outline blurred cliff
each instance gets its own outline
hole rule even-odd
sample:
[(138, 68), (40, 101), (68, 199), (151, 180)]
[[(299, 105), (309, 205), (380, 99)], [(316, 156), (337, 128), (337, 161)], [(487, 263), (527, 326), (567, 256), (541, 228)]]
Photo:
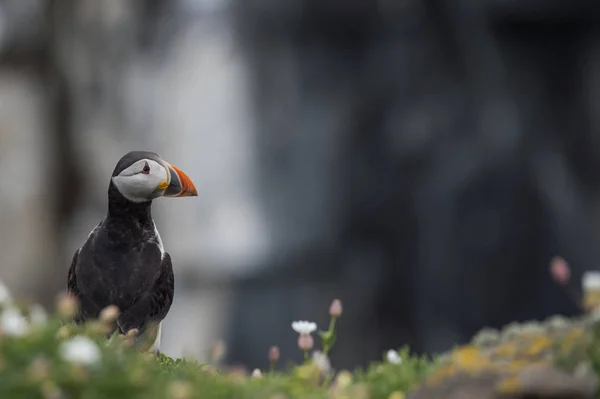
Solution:
[(584, 270), (598, 268), (600, 149), (600, 6), (596, 1), (430, 0), (283, 1), (279, 0), (1, 0), (0, 13), (0, 276), (15, 292), (48, 305), (63, 286), (72, 255), (105, 213), (108, 178), (119, 156), (132, 149), (152, 149), (190, 174), (200, 191), (199, 199), (154, 203), (156, 221), (175, 265), (177, 293), (164, 333), (163, 350), (174, 357), (188, 353), (200, 358), (218, 336), (229, 343), (228, 361), (264, 367), (269, 345), (280, 344), (284, 359), (299, 358), (290, 321), (309, 318), (324, 324), (329, 301), (337, 296), (344, 301), (345, 312), (333, 360), (337, 367), (349, 367), (380, 355), (383, 350), (407, 343), (421, 351), (438, 351), (462, 341), (479, 328), (558, 313), (573, 314), (576, 306), (548, 279), (548, 260), (557, 253), (570, 260), (576, 280)]

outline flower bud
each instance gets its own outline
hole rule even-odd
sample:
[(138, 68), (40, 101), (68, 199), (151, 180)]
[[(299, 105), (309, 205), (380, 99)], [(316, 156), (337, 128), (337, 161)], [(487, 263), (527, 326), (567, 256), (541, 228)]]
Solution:
[(139, 334), (139, 330), (137, 328), (133, 328), (128, 331), (126, 335), (129, 337), (134, 337), (138, 335)]
[(304, 334), (300, 334), (298, 340), (298, 344), (299, 348), (303, 351), (308, 351), (312, 349), (314, 344), (314, 341), (312, 335), (302, 333)]
[(69, 337), (70, 335), (70, 331), (67, 326), (61, 326), (56, 333), (56, 338), (60, 340), (63, 340)]
[(111, 335), (113, 334), (115, 329), (110, 325), (106, 323), (104, 323), (99, 320), (90, 320), (86, 322), (86, 328), (91, 332), (95, 334), (106, 335)]
[(335, 299), (331, 304), (329, 311), (330, 316), (334, 318), (339, 318), (342, 314), (342, 310), (343, 310), (341, 301), (339, 299)]
[(193, 387), (189, 382), (181, 381), (174, 381), (169, 387), (169, 398), (174, 399), (186, 399), (192, 396), (193, 391)]
[(227, 349), (226, 344), (221, 340), (217, 340), (213, 345), (211, 348), (210, 353), (210, 358), (212, 362), (219, 363), (225, 357)]
[(352, 382), (352, 374), (348, 371), (344, 370), (339, 372), (336, 378), (335, 382), (338, 387), (342, 389), (344, 389), (350, 386)]
[(118, 317), (120, 313), (120, 311), (118, 307), (114, 305), (112, 305), (105, 307), (100, 313), (99, 317), (100, 321), (101, 321), (105, 323), (113, 323)]
[(258, 369), (254, 369), (252, 373), (252, 378), (262, 378), (262, 374), (261, 370), (257, 368)]
[(32, 363), (28, 369), (28, 376), (35, 382), (39, 382), (45, 380), (50, 374), (51, 367), (49, 361), (42, 358), (38, 358)]
[(135, 342), (134, 340), (134, 336), (129, 334), (125, 335), (118, 335), (117, 337), (117, 341), (120, 347), (124, 349), (133, 347)]
[(74, 296), (64, 293), (58, 296), (57, 303), (57, 311), (59, 315), (63, 318), (68, 319), (72, 318), (77, 312), (79, 308), (79, 302)]
[(570, 279), (570, 268), (567, 262), (563, 258), (559, 257), (555, 257), (551, 260), (550, 267), (550, 272), (552, 277), (554, 281), (560, 285), (564, 286), (568, 284)]
[(270, 362), (273, 363), (275, 363), (279, 361), (280, 355), (280, 351), (278, 347), (276, 346), (272, 346), (269, 351), (268, 357)]

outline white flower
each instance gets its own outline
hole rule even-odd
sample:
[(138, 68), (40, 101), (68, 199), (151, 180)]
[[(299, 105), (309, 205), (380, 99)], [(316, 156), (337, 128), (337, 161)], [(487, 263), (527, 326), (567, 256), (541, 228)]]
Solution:
[(328, 375), (331, 370), (331, 365), (329, 357), (325, 354), (319, 351), (315, 351), (312, 356), (312, 360), (315, 365), (316, 365), (323, 375)]
[(12, 302), (12, 296), (6, 285), (0, 281), (0, 304), (7, 304), (11, 302)]
[(97, 345), (93, 341), (86, 337), (82, 336), (76, 336), (61, 344), (60, 353), (63, 359), (70, 362), (91, 365), (97, 363), (100, 358), (100, 351)]
[(588, 271), (583, 274), (582, 281), (583, 290), (585, 291), (594, 290), (599, 290), (600, 288), (600, 272), (596, 271)]
[(262, 373), (260, 369), (257, 368), (253, 370), (252, 375), (253, 378), (262, 378)]
[(29, 317), (32, 324), (37, 326), (43, 324), (47, 321), (48, 317), (46, 310), (40, 305), (39, 304), (35, 304), (30, 307), (29, 312)]
[(292, 327), (297, 333), (302, 334), (310, 334), (316, 331), (317, 327), (316, 323), (312, 322), (304, 321), (296, 321), (292, 323)]
[(25, 335), (27, 333), (28, 327), (26, 320), (18, 309), (11, 307), (7, 307), (2, 313), (0, 317), (0, 326), (3, 332), (8, 335), (17, 337)]
[(388, 350), (387, 355), (386, 353), (386, 358), (389, 363), (398, 364), (399, 364), (403, 361), (402, 360), (397, 351), (393, 350)]

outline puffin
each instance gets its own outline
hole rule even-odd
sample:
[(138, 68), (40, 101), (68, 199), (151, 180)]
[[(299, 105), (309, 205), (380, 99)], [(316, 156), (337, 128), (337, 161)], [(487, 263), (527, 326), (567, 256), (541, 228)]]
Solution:
[(169, 311), (174, 297), (174, 276), (171, 256), (165, 249), (151, 213), (152, 201), (160, 197), (180, 198), (198, 195), (195, 185), (184, 172), (164, 160), (157, 153), (145, 151), (132, 151), (123, 156), (118, 162), (111, 177), (108, 189), (108, 210), (106, 216), (91, 232), (84, 243), (74, 254), (67, 276), (67, 294), (75, 298), (79, 306), (73, 320), (78, 324), (98, 318), (102, 310), (112, 304), (119, 308), (119, 314), (115, 323), (113, 333), (126, 334), (131, 330), (137, 330), (138, 337), (147, 336), (147, 342), (151, 342), (150, 351), (160, 355), (160, 345), (162, 322)]

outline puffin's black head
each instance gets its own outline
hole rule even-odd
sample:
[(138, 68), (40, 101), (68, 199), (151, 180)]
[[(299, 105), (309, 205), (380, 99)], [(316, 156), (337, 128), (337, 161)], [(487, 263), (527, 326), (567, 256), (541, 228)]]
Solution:
[(119, 192), (130, 201), (138, 203), (150, 201), (161, 196), (172, 197), (197, 196), (197, 190), (189, 177), (182, 171), (165, 161), (156, 153), (141, 151), (134, 151), (123, 156), (116, 166), (112, 176), (112, 182)]

